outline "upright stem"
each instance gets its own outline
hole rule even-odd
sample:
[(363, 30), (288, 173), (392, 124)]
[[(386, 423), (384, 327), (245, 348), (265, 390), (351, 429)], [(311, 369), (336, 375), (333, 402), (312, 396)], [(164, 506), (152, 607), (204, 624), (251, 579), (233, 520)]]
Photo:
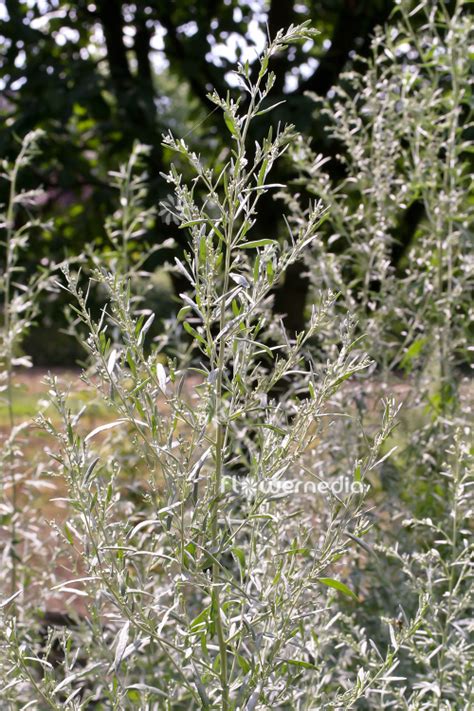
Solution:
[[(452, 96), (449, 117), (449, 129), (443, 179), (443, 185), (445, 196), (449, 203), (449, 210), (447, 216), (447, 233), (446, 237), (447, 267), (446, 299), (443, 303), (449, 304), (450, 310), (452, 299), (453, 253), (453, 216), (451, 212), (452, 196), (456, 188), (454, 168), (456, 157), (456, 141), (459, 124), (460, 91), (457, 70), (457, 48), (451, 43)], [(442, 643), (440, 653), (438, 657), (438, 675), (439, 694), (437, 709), (441, 709), (441, 705), (444, 695), (446, 650), (448, 645), (453, 611), (453, 593), (458, 574), (458, 567), (454, 564), (457, 558), (458, 526), (458, 498), (460, 475), (459, 451), (455, 451), (454, 459), (453, 506), (451, 513), (451, 543), (452, 557), (448, 566), (449, 574), (449, 583), (447, 601), (447, 607), (442, 634)], [(441, 327), (440, 358), (440, 368), (442, 381), (441, 404), (443, 416), (446, 410), (446, 385), (452, 382), (449, 354), (451, 338), (450, 318), (445, 318)], [(439, 260), (440, 271), (439, 276), (440, 300), (443, 295), (443, 270), (442, 254), (440, 251)], [(453, 22), (455, 21), (461, 6), (458, 4)]]
[(132, 178), (133, 166), (133, 155), (127, 164), (126, 175), (126, 179), (122, 189), (121, 200), (125, 201), (122, 207), (122, 232), (121, 236), (122, 240), (121, 246), (122, 254), (122, 270), (127, 279), (129, 275), (128, 244), (129, 228), (129, 216), (130, 194), (130, 182)]
[[(215, 447), (216, 451), (216, 466), (214, 484), (214, 509), (212, 513), (211, 532), (214, 550), (218, 545), (218, 527), (219, 499), (221, 490), (223, 463), (224, 427), (221, 419), (222, 401), (222, 379), (225, 356), (225, 338), (223, 337), (219, 345), (216, 386), (216, 406), (217, 426)], [(229, 687), (228, 680), (227, 647), (222, 626), (220, 596), (220, 591), (218, 586), (219, 574), (219, 565), (215, 562), (212, 567), (212, 579), (213, 585), (212, 594), (214, 606), (216, 613), (216, 628), (219, 646), (220, 664), (220, 672), (222, 691), (222, 711), (227, 711), (229, 707)], [(231, 253), (231, 239), (233, 228), (233, 219), (231, 215), (227, 237), (224, 274), (223, 294), (227, 293), (229, 282), (229, 277)], [(225, 298), (223, 298), (221, 304), (219, 324), (220, 332), (225, 326)]]
[[(6, 383), (6, 392), (9, 429), (11, 434), (14, 428), (13, 393), (13, 376), (12, 361), (13, 357), (11, 332), (11, 274), (14, 267), (14, 243), (13, 239), (14, 231), (15, 203), (16, 187), (19, 165), (23, 155), (23, 150), (14, 164), (10, 179), (9, 199), (6, 220), (6, 252), (4, 306), (3, 310), (4, 322), (4, 331)], [(17, 487), (13, 462), (13, 455), (10, 448), (7, 459), (11, 489), (11, 498), (12, 512), (10, 528), (11, 559), (12, 563), (11, 572), (11, 594), (16, 593), (17, 577), (17, 571), (15, 547), (16, 541)]]
[[(261, 79), (259, 78), (253, 91), (239, 141), (239, 147), (235, 167), (234, 188), (228, 197), (229, 214), (225, 232), (225, 251), (223, 294), (220, 311), (219, 322), (219, 331), (224, 330), (226, 313), (226, 300), (224, 295), (229, 291), (229, 275), (231, 267), (231, 252), (233, 240), (235, 217), (235, 207), (237, 203), (239, 176), (245, 151), (245, 143), (248, 130), (254, 111), (257, 94)], [(212, 548), (217, 549), (219, 542), (218, 532), (219, 498), (221, 494), (221, 488), (223, 468), (223, 453), (225, 441), (225, 426), (221, 420), (222, 404), (222, 388), (226, 338), (221, 337), (217, 358), (216, 397), (216, 407), (217, 425), (215, 446), (216, 456), (216, 465), (214, 481), (213, 502), (213, 508), (211, 522)], [(216, 629), (219, 647), (220, 665), (220, 673), (222, 692), (222, 711), (229, 711), (229, 688), (227, 654), (227, 645), (222, 624), (219, 582), (219, 567), (217, 563), (213, 563), (212, 570), (212, 594), (213, 606), (216, 613)]]
[(444, 623), (442, 630), (442, 640), (440, 652), (438, 656), (438, 679), (439, 693), (437, 709), (441, 710), (441, 704), (444, 697), (443, 693), (445, 678), (445, 662), (451, 624), (453, 601), (453, 594), (457, 579), (459, 575), (458, 569), (454, 562), (457, 558), (458, 534), (458, 514), (459, 490), (461, 473), (460, 468), (459, 452), (455, 450), (455, 455), (453, 468), (454, 472), (453, 491), (453, 505), (451, 515), (452, 519), (451, 526), (451, 559), (446, 567), (449, 571), (448, 575), (449, 581), (448, 585), (447, 606)]
[[(446, 150), (442, 178), (442, 187), (447, 208), (440, 216), (440, 225), (438, 233), (438, 284), (440, 308), (441, 312), (439, 322), (439, 348), (441, 388), (441, 409), (444, 416), (448, 404), (448, 400), (452, 395), (451, 389), (453, 384), (451, 363), (452, 341), (451, 325), (452, 311), (454, 218), (453, 211), (453, 199), (456, 189), (456, 177), (455, 167), (457, 155), (457, 137), (459, 129), (459, 115), (461, 103), (460, 89), (458, 73), (458, 49), (451, 38), (448, 48), (450, 56), (450, 63), (452, 90), (449, 99), (451, 105), (447, 114), (448, 122), (448, 130)], [(457, 3), (453, 17), (450, 22), (446, 9), (442, 3), (448, 28), (456, 22), (462, 7), (462, 3)], [(446, 391), (449, 384), (450, 390)]]

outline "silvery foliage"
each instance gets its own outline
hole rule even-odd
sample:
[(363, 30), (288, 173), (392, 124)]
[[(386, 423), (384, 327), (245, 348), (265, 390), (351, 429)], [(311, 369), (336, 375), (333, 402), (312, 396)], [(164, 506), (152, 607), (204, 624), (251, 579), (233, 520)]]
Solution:
[[(313, 152), (302, 136), (291, 148), (293, 161), (300, 169), (305, 187), (326, 205), (332, 205), (327, 219), (330, 226), (328, 241), (320, 241), (312, 254), (310, 276), (317, 290), (322, 283), (342, 295), (342, 308), (357, 316), (373, 357), (387, 368), (410, 366), (425, 349), (447, 364), (457, 352), (467, 359), (464, 323), (473, 316), (469, 292), (473, 278), (473, 258), (469, 248), (472, 207), (469, 197), (470, 174), (467, 159), (472, 147), (469, 135), (472, 125), (470, 58), (464, 48), (468, 45), (473, 23), (462, 0), (449, 16), (438, 3), (419, 3), (415, 15), (425, 14), (421, 29), (412, 27), (411, 2), (399, 3), (399, 23), (376, 35), (364, 72), (347, 74), (346, 86), (335, 88), (336, 97), (323, 108), (329, 123), (328, 131), (345, 149), (337, 159), (343, 163), (347, 176), (336, 188), (322, 168), (329, 159)], [(405, 209), (417, 200), (423, 205), (425, 215), (407, 252), (402, 283), (390, 261), (397, 227)], [(293, 222), (302, 227), (307, 221), (297, 194), (286, 198), (291, 202)]]
[[(131, 314), (144, 317), (148, 320), (148, 329), (152, 326), (155, 316), (152, 307), (157, 298), (154, 274), (148, 269), (153, 257), (160, 250), (172, 249), (176, 246), (173, 238), (164, 239), (158, 243), (149, 244), (148, 235), (158, 211), (148, 204), (147, 193), (148, 174), (145, 168), (145, 162), (151, 147), (135, 143), (127, 162), (121, 165), (118, 170), (109, 172), (111, 185), (118, 193), (118, 204), (116, 210), (105, 220), (105, 232), (108, 242), (103, 250), (98, 251), (94, 243), (87, 245), (85, 254), (81, 256), (81, 270), (76, 277), (80, 282), (87, 285), (87, 299), (93, 289), (94, 295), (99, 304), (108, 299), (107, 290), (102, 278), (93, 278), (96, 272), (118, 273), (126, 281), (129, 292), (128, 308)], [(76, 309), (72, 308), (65, 311), (69, 322), (68, 333), (82, 344), (84, 339), (84, 330)], [(109, 336), (113, 341), (120, 336), (117, 328), (110, 322)]]
[[(383, 707), (428, 709), (465, 707), (472, 699), (470, 681), (474, 650), (469, 642), (472, 578), (469, 493), (472, 487), (472, 460), (468, 451), (472, 435), (472, 384), (457, 367), (470, 361), (468, 324), (472, 322), (473, 265), (471, 239), (473, 209), (470, 194), (469, 156), (472, 152), (472, 108), (471, 59), (467, 50), (474, 25), (465, 3), (399, 2), (397, 23), (375, 36), (372, 55), (363, 74), (348, 74), (347, 90), (338, 87), (334, 100), (325, 104), (330, 133), (345, 147), (343, 160), (347, 177), (335, 187), (322, 169), (327, 159), (315, 153), (302, 138), (291, 153), (311, 194), (330, 206), (328, 239), (318, 242), (307, 263), (312, 284), (319, 289), (322, 283), (341, 294), (325, 336), (320, 335), (320, 347), (330, 354), (339, 336), (333, 327), (338, 307), (356, 316), (368, 350), (376, 362), (380, 383), (399, 387), (404, 401), (401, 426), (389, 445), (397, 446), (380, 481), (371, 483), (386, 491), (386, 504), (382, 504), (377, 551), (386, 559), (387, 575), (393, 578), (397, 565), (404, 574), (402, 603), (407, 606), (422, 593), (429, 597), (429, 614), (406, 648), (395, 685), (391, 679), (381, 697)], [(418, 200), (424, 213), (397, 274), (390, 258), (398, 225), (405, 209)], [(291, 209), (291, 223), (303, 230), (307, 220), (301, 198), (293, 192), (284, 196)], [(362, 419), (370, 422), (371, 393), (369, 388), (357, 392), (356, 407)], [(373, 586), (384, 587), (378, 563)], [(383, 524), (383, 508), (396, 525)], [(353, 436), (355, 449), (361, 438)], [(400, 380), (401, 371), (411, 377)], [(350, 429), (344, 428), (347, 443)]]
[[(43, 291), (55, 291), (52, 278), (46, 267), (40, 267), (34, 275), (27, 275), (22, 262), (23, 253), (30, 247), (30, 241), (39, 235), (50, 230), (50, 226), (35, 217), (35, 209), (46, 198), (42, 189), (26, 190), (20, 187), (21, 175), (34, 161), (38, 154), (38, 145), (43, 135), (40, 130), (30, 132), (25, 137), (14, 161), (2, 160), (0, 168), (0, 180), (7, 182), (7, 204), (0, 206), (0, 226), (2, 257), (0, 288), (2, 296), (0, 342), (0, 403), (6, 415), (7, 426), (0, 432), (0, 524), (2, 547), (1, 561), (2, 571), (2, 591), (6, 597), (14, 596), (19, 586), (23, 584), (27, 571), (32, 568), (43, 558), (43, 550), (37, 535), (37, 522), (32, 520), (31, 511), (35, 505), (34, 500), (43, 489), (39, 470), (28, 459), (25, 452), (29, 437), (29, 423), (21, 420), (16, 416), (13, 405), (14, 394), (20, 389), (14, 374), (20, 369), (31, 368), (31, 359), (22, 353), (21, 346), (24, 337), (34, 322), (39, 310), (38, 298)], [(27, 491), (23, 486), (28, 481)]]
[[(39, 632), (35, 607), (21, 588), (13, 604), (4, 594), (1, 663), (4, 703), (10, 707), (183, 709), (348, 708), (392, 677), (398, 653), (419, 628), (427, 605), (423, 594), (404, 630), (394, 631), (384, 650), (369, 644), (362, 630), (348, 631), (339, 603), (345, 595), (350, 609), (359, 609), (359, 599), (342, 579), (368, 528), (365, 493), (310, 500), (261, 494), (240, 497), (224, 485), (226, 476), (244, 476), (251, 480), (315, 477), (311, 447), (333, 436), (332, 399), (345, 380), (369, 364), (354, 342), (352, 319), (340, 324), (339, 352), (322, 364), (311, 356), (310, 341), (331, 319), (334, 299), (331, 293), (318, 297), (306, 331), (291, 339), (270, 311), (272, 289), (292, 262), (307, 255), (317, 239), (324, 208), (315, 202), (303, 227), (291, 230), (285, 242), (261, 238), (253, 231), (262, 194), (277, 188), (269, 179), (270, 169), (296, 138), (292, 127), (281, 128), (248, 151), (249, 122), (268, 109), (262, 107), (275, 79), (268, 69), (269, 58), (289, 43), (312, 36), (307, 24), (281, 31), (261, 56), (259, 74), (252, 84), (249, 65), (237, 69), (246, 98), (240, 102), (210, 95), (223, 112), (231, 143), (225, 165), (217, 170), (205, 166), (183, 141), (168, 136), (164, 143), (194, 168), (196, 179), (187, 186), (174, 168), (166, 177), (176, 194), (175, 209), (181, 228), (189, 232), (189, 252), (175, 266), (189, 281), (169, 342), (189, 344), (176, 347), (174, 359), (165, 355), (166, 338), (151, 344), (145, 340), (154, 314), (137, 314), (127, 274), (97, 269), (93, 278), (107, 288), (111, 302), (97, 322), (92, 316), (75, 271), (64, 268), (67, 288), (75, 299), (77, 317), (87, 328), (90, 366), (82, 378), (107, 404), (110, 420), (91, 429), (84, 424), (84, 408), (77, 412), (55, 378), (49, 380), (54, 416), (47, 411), (38, 419), (48, 436), (51, 474), (66, 484), (67, 521), (53, 530), (56, 555), (65, 563), (49, 590), (69, 606), (74, 620), (65, 628)], [(381, 450), (392, 430), (396, 406), (387, 400), (380, 430), (365, 438), (366, 450), (343, 473), (362, 483), (379, 467)], [(300, 384), (274, 397), (275, 387), (283, 378)], [(74, 615), (80, 601), (86, 616)], [(298, 400), (296, 390), (307, 391)]]
[(93, 251), (90, 256), (99, 267), (107, 267), (108, 271), (120, 273), (123, 277), (131, 280), (135, 284), (141, 279), (149, 281), (150, 274), (143, 269), (152, 255), (161, 249), (174, 248), (173, 239), (164, 240), (158, 244), (149, 245), (146, 241), (147, 233), (152, 225), (157, 212), (155, 207), (147, 205), (147, 191), (148, 175), (145, 169), (145, 161), (151, 147), (136, 143), (127, 162), (116, 171), (110, 171), (111, 185), (119, 192), (119, 203), (116, 210), (106, 221), (105, 226), (108, 239), (112, 248), (99, 258)]
[[(99, 254), (93, 244), (88, 253), (89, 261), (89, 271), (100, 270), (119, 274), (130, 284), (132, 312), (149, 316), (153, 312), (148, 308), (147, 300), (153, 299), (153, 290), (154, 286), (153, 275), (148, 268), (152, 257), (161, 250), (171, 249), (176, 246), (172, 237), (150, 245), (147, 234), (153, 225), (157, 214), (156, 208), (148, 204), (147, 194), (148, 174), (145, 168), (146, 160), (151, 148), (136, 142), (126, 163), (120, 166), (119, 170), (110, 172), (111, 185), (119, 194), (117, 209), (106, 219), (105, 230), (109, 243), (108, 247)], [(98, 289), (102, 288), (101, 280), (98, 279)]]

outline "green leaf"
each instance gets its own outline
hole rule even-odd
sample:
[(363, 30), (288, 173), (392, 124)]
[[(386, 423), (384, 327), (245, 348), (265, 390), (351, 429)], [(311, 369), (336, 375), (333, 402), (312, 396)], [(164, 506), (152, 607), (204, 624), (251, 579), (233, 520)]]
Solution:
[(273, 265), (271, 261), (268, 261), (266, 265), (266, 271), (268, 280), (271, 285), (273, 282), (274, 276), (274, 272)]
[(136, 366), (132, 355), (130, 351), (131, 350), (127, 350), (126, 356), (127, 362), (131, 371), (133, 376), (136, 376)]
[(317, 668), (315, 665), (305, 661), (292, 659), (286, 659), (285, 658), (284, 663), (303, 668), (307, 669), (311, 669), (313, 670)]
[(89, 465), (87, 468), (83, 478), (82, 485), (83, 487), (87, 487), (88, 484), (91, 477), (96, 466), (100, 460), (100, 458), (96, 457)]
[(262, 164), (260, 169), (259, 172), (257, 180), (257, 185), (260, 186), (264, 183), (267, 168), (268, 164), (268, 159), (265, 159)]
[(243, 571), (246, 567), (245, 557), (245, 554), (243, 549), (239, 547), (232, 547), (231, 551), (233, 554), (237, 559)]
[(407, 370), (411, 369), (412, 362), (419, 356), (422, 350), (428, 339), (425, 337), (419, 338), (412, 343), (405, 353), (400, 363), (401, 367)]
[(234, 119), (228, 112), (224, 113), (224, 119), (227, 127), (232, 135), (236, 137), (238, 136), (238, 130)]
[(205, 218), (200, 218), (196, 219), (184, 222), (179, 225), (179, 228), (182, 229), (188, 228), (199, 224), (203, 224), (208, 222), (209, 221)]
[[(146, 693), (157, 695), (169, 699), (168, 695), (159, 688), (142, 683), (137, 683), (127, 687), (129, 698), (133, 698), (129, 695), (133, 692), (138, 693), (136, 692), (142, 691)], [(139, 694), (137, 701), (141, 701), (141, 697)], [(134, 700), (137, 697), (133, 697)]]
[(206, 626), (209, 620), (210, 610), (210, 605), (202, 610), (192, 621), (190, 625), (190, 628), (194, 634), (196, 632), (201, 628)]
[(254, 282), (258, 282), (259, 271), (260, 261), (260, 257), (258, 253), (255, 259), (253, 270), (253, 276)]
[(64, 525), (64, 533), (68, 541), (71, 545), (74, 545), (74, 540), (73, 535), (66, 522)]
[(329, 587), (333, 588), (354, 599), (358, 602), (358, 599), (354, 592), (349, 589), (345, 584), (337, 580), (330, 578), (326, 577), (318, 578), (318, 581)]
[(177, 321), (179, 322), (183, 320), (187, 314), (191, 311), (191, 307), (187, 306), (183, 306), (179, 311), (177, 315)]
[(256, 240), (237, 245), (240, 249), (248, 249), (262, 247), (268, 245), (275, 244), (279, 243), (275, 240), (264, 238), (265, 239)]
[(221, 231), (217, 228), (215, 224), (214, 225), (212, 222), (211, 227), (213, 231), (218, 237), (222, 242), (226, 243), (226, 241), (225, 237)]
[(194, 337), (198, 342), (205, 346), (206, 346), (206, 342), (204, 338), (187, 322), (185, 321), (183, 325), (184, 330), (190, 335)]
[(265, 74), (267, 70), (269, 61), (269, 57), (268, 55), (264, 55), (261, 60), (261, 65), (259, 73), (259, 79), (261, 79)]
[(361, 468), (360, 464), (357, 464), (357, 465), (354, 472), (354, 481), (356, 482), (360, 482), (361, 480)]
[(267, 423), (254, 423), (254, 426), (263, 428), (268, 429), (282, 436), (286, 436), (288, 434), (287, 431), (274, 425)]
[(251, 670), (251, 666), (247, 660), (242, 656), (241, 655), (237, 655), (237, 661), (244, 674), (246, 674)]
[(237, 317), (240, 315), (241, 311), (241, 310), (236, 300), (234, 298), (231, 303), (232, 310), (235, 317)]
[(127, 692), (127, 696), (129, 700), (133, 702), (138, 704), (140, 702), (141, 698), (141, 697), (138, 691), (134, 689), (129, 689)]
[(279, 106), (286, 103), (286, 102), (287, 101), (283, 100), (277, 102), (266, 108), (256, 113), (256, 116), (260, 116), (270, 112)]

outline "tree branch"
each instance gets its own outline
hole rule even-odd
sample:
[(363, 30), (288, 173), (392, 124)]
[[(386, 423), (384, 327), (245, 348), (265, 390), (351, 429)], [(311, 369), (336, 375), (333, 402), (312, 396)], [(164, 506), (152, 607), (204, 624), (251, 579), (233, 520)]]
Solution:
[(132, 82), (132, 75), (128, 63), (126, 49), (123, 39), (123, 28), (122, 3), (118, 0), (97, 0), (97, 13), (103, 29), (111, 78), (117, 90), (121, 93), (128, 90)]

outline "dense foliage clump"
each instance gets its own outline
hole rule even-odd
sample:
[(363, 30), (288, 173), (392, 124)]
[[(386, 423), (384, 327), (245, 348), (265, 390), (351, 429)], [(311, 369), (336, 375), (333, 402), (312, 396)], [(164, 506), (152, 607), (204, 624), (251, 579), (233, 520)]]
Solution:
[[(344, 86), (324, 106), (328, 132), (342, 147), (343, 174), (336, 181), (326, 170), (327, 160), (290, 126), (277, 125), (255, 142), (251, 127), (273, 111), (271, 62), (289, 46), (315, 37), (307, 23), (279, 31), (255, 65), (238, 65), (241, 99), (209, 94), (227, 126), (228, 146), (215, 165), (194, 152), (183, 139), (168, 133), (162, 145), (177, 158), (162, 178), (174, 196), (162, 206), (189, 240), (184, 256), (167, 267), (185, 283), (175, 315), (156, 331), (147, 260), (157, 247), (146, 242), (147, 226), (156, 211), (147, 204), (146, 149), (137, 144), (128, 163), (110, 176), (120, 202), (104, 227), (109, 247), (39, 272), (27, 282), (21, 257), (38, 230), (54, 230), (33, 217), (40, 193), (21, 190), (21, 171), (37, 159), (40, 133), (27, 134), (17, 159), (2, 166), (10, 194), (2, 219), (4, 253), (1, 361), (7, 420), (3, 428), (1, 524), (3, 555), (0, 695), (4, 708), (139, 709), (465, 709), (472, 700), (469, 492), (472, 481), (470, 382), (465, 375), (472, 267), (468, 242), (472, 207), (468, 194), (471, 116), (469, 62), (462, 49), (473, 25), (461, 2), (454, 8), (402, 5), (391, 27), (376, 34), (364, 74), (348, 73)], [(17, 370), (30, 364), (20, 350), (43, 293), (52, 298), (66, 292), (69, 304), (69, 331), (83, 342), (88, 355), (81, 375), (84, 400), (52, 374), (34, 422), (19, 422), (14, 406)], [(276, 288), (295, 264), (304, 264), (312, 296), (305, 331), (290, 332), (272, 308)], [(271, 196), (284, 211), (285, 232), (268, 237), (259, 233), (260, 205)], [(412, 243), (398, 260), (394, 227), (410, 208), (419, 216)], [(290, 163), (293, 177), (286, 185), (271, 177), (282, 160)], [(94, 293), (105, 295), (105, 305), (98, 311)], [(187, 179), (175, 166), (186, 164)]]

